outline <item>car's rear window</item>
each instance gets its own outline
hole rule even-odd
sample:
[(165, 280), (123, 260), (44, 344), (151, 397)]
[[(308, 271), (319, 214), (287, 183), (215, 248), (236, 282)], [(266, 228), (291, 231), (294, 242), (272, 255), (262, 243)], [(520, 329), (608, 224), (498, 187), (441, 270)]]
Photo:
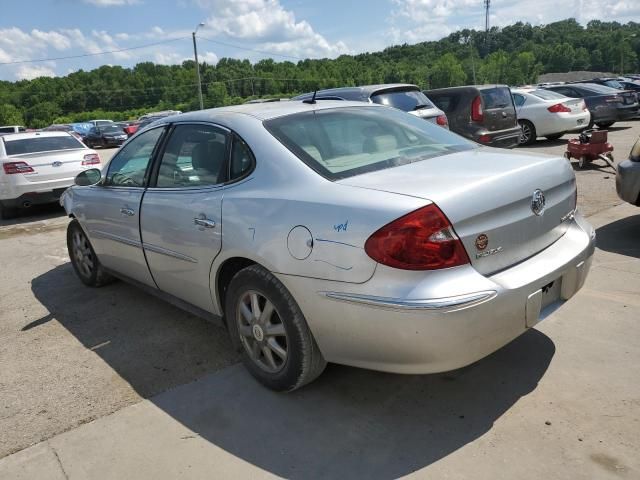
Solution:
[(576, 87), (581, 88), (588, 91), (593, 92), (600, 94), (615, 94), (619, 93), (613, 88), (602, 85), (596, 84), (592, 84), (586, 83), (588, 84), (575, 85)]
[(557, 92), (555, 92), (550, 90), (536, 89), (538, 90), (533, 90), (528, 93), (542, 99), (547, 100), (556, 100), (568, 98), (567, 97)]
[(39, 137), (11, 140), (4, 139), (6, 154), (9, 156), (33, 153), (53, 151), (86, 148), (76, 139), (70, 135), (66, 136)]
[(101, 132), (104, 133), (120, 133), (124, 134), (124, 132), (121, 126), (117, 125), (111, 125), (107, 126), (103, 126), (99, 127)]
[(395, 90), (372, 95), (371, 100), (375, 103), (396, 108), (407, 112), (425, 108), (433, 107), (433, 105), (429, 99), (420, 90)]
[(506, 87), (493, 87), (491, 88), (487, 88), (480, 90), (485, 110), (510, 107), (513, 108), (513, 105), (510, 90)]
[(447, 154), (477, 148), (477, 144), (470, 142), (451, 132), (419, 118), (396, 110), (376, 107), (348, 107), (304, 112), (264, 121), (265, 128), (295, 155), (326, 179), (335, 180), (412, 163)]

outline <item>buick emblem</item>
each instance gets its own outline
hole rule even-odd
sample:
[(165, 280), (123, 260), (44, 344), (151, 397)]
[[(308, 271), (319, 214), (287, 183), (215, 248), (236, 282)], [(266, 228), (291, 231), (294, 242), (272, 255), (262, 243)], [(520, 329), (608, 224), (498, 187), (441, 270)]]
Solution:
[(544, 194), (542, 190), (536, 189), (533, 193), (531, 203), (531, 209), (534, 214), (538, 216), (542, 215), (545, 209), (546, 202)]
[(62, 166), (62, 162), (60, 161), (54, 161), (51, 165), (54, 167), (58, 167)]
[(489, 241), (489, 240), (486, 234), (481, 234), (476, 238), (475, 243), (476, 248), (481, 251), (486, 249), (488, 245)]

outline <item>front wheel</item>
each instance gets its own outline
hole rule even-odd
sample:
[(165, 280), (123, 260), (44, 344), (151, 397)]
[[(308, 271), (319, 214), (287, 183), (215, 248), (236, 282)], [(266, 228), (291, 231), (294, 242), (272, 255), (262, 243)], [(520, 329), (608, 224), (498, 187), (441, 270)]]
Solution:
[(529, 145), (533, 144), (536, 140), (536, 132), (535, 128), (533, 124), (527, 120), (520, 120), (519, 123), (521, 127), (521, 133), (519, 141), (519, 145)]
[(86, 285), (92, 287), (99, 287), (111, 282), (115, 279), (105, 272), (97, 257), (93, 248), (78, 221), (75, 219), (69, 223), (67, 230), (67, 244), (69, 256), (73, 267), (80, 280)]
[(607, 122), (603, 123), (599, 123), (595, 124), (597, 125), (599, 129), (606, 129), (612, 126), (615, 122)]
[(322, 373), (326, 364), (301, 311), (294, 298), (279, 280), (267, 270), (257, 265), (253, 265), (238, 272), (231, 281), (226, 293), (225, 312), (228, 330), (235, 347), (241, 351), (244, 364), (249, 371), (256, 379), (269, 388), (278, 391), (292, 391), (312, 381)]

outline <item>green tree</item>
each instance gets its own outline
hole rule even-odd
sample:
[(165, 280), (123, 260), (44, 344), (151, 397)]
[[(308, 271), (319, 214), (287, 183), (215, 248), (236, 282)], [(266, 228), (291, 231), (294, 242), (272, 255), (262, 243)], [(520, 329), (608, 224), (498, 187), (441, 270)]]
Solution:
[(567, 72), (572, 70), (573, 63), (575, 59), (575, 49), (568, 43), (562, 43), (555, 46), (552, 52), (546, 67), (548, 72)]
[(4, 104), (0, 106), (0, 125), (20, 125), (24, 124), (24, 119), (22, 114), (18, 108), (11, 104)]
[(505, 51), (500, 50), (487, 56), (480, 68), (480, 73), (479, 78), (482, 83), (504, 83), (508, 81), (509, 58)]
[(438, 88), (450, 86), (456, 86), (463, 85), (466, 81), (466, 75), (462, 66), (462, 65), (454, 55), (449, 52), (438, 59), (432, 67), (430, 75), (430, 88)]

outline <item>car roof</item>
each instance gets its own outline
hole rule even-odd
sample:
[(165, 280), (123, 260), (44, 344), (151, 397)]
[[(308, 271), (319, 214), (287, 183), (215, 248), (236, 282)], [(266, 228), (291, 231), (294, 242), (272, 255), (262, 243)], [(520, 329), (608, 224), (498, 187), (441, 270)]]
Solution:
[(37, 132), (28, 132), (8, 134), (3, 136), (4, 142), (25, 139), (44, 137), (52, 137), (71, 136), (68, 132), (64, 131), (39, 131)]
[[(409, 89), (419, 91), (421, 90), (417, 85), (404, 83), (393, 83), (389, 84), (378, 84), (348, 87), (341, 87), (317, 90), (317, 94), (324, 96), (342, 94), (360, 94), (368, 97), (376, 93), (380, 92), (404, 89)], [(294, 100), (303, 97), (308, 97), (313, 95), (313, 92), (308, 92), (295, 97)]]
[(370, 104), (354, 101), (326, 100), (319, 101), (313, 104), (293, 100), (285, 102), (273, 102), (246, 104), (216, 108), (191, 112), (159, 119), (156, 124), (171, 123), (178, 121), (210, 121), (215, 120), (218, 116), (226, 114), (241, 114), (253, 117), (261, 121), (293, 114), (311, 111), (316, 111), (334, 108), (344, 108), (348, 107), (367, 108), (384, 108), (382, 105)]

